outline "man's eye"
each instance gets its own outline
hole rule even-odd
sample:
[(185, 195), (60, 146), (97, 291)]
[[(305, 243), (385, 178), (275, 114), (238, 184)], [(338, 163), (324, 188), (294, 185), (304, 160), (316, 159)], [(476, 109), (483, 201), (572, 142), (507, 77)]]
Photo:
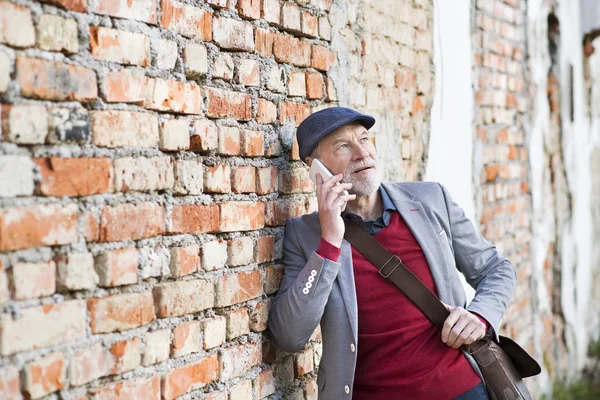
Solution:
[(360, 140), (361, 142), (365, 142), (369, 140), (369, 139), (366, 135), (364, 138), (363, 136)]
[(344, 149), (348, 148), (348, 145), (346, 144), (341, 145), (338, 149)]

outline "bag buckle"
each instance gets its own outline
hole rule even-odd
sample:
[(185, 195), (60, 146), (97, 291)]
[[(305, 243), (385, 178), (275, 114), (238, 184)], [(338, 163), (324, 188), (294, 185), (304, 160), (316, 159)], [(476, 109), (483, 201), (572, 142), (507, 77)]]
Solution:
[[(393, 254), (379, 270), (379, 274), (385, 279), (387, 279), (397, 268), (402, 262), (400, 258)], [(397, 260), (397, 262), (389, 272), (387, 273), (382, 272), (383, 270), (393, 259)]]

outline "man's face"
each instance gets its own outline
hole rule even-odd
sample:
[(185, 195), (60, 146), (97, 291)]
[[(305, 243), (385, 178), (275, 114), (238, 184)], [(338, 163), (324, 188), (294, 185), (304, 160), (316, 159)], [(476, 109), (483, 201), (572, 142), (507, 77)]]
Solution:
[(352, 123), (339, 128), (323, 139), (319, 144), (320, 159), (323, 163), (334, 175), (340, 173), (344, 175), (342, 182), (354, 184), (349, 192), (362, 196), (369, 196), (379, 188), (381, 181), (381, 175), (376, 151), (369, 137), (367, 129), (361, 123)]

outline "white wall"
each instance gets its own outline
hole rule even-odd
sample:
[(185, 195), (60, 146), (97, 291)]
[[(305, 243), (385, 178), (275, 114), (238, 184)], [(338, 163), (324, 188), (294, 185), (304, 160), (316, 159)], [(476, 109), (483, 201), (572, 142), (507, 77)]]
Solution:
[[(435, 93), (431, 116), (431, 128), (426, 169), (424, 180), (440, 182), (447, 187), (453, 198), (464, 210), (468, 218), (478, 227), (478, 221), (475, 214), (475, 204), (472, 181), (473, 177), (473, 120), (472, 57), (470, 24), (471, 0), (434, 0), (434, 53), (435, 75)], [(465, 282), (465, 286), (469, 298), (473, 296), (473, 291)]]

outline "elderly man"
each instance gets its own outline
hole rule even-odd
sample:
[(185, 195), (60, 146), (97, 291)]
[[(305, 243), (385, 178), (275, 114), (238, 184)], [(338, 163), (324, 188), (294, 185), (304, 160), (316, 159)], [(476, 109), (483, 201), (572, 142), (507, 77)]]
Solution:
[[(317, 157), (334, 175), (330, 179), (317, 176), (316, 189), (318, 212), (287, 220), (284, 242), (284, 272), (280, 289), (273, 301), (269, 317), (269, 328), (275, 343), (285, 351), (296, 352), (304, 346), (317, 326), (321, 324), (323, 351), (317, 379), (320, 400), (347, 399), (488, 399), (477, 365), (458, 347), (498, 331), (499, 322), (514, 289), (516, 276), (511, 264), (496, 251), (495, 247), (480, 236), (444, 187), (432, 182), (381, 183), (381, 166), (367, 130), (375, 124), (375, 118), (347, 108), (333, 107), (314, 113), (299, 126), (297, 135), (301, 158), (310, 166)], [(390, 252), (400, 257), (408, 268), (447, 305), (450, 313), (441, 332), (419, 311), (397, 287), (383, 279), (376, 267), (344, 239), (345, 228), (344, 219), (356, 222)], [(477, 292), (468, 307), (459, 271)]]

